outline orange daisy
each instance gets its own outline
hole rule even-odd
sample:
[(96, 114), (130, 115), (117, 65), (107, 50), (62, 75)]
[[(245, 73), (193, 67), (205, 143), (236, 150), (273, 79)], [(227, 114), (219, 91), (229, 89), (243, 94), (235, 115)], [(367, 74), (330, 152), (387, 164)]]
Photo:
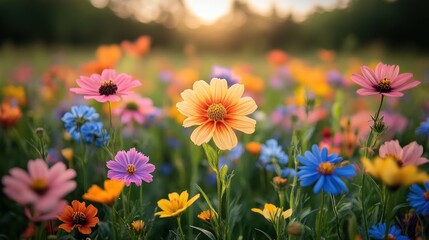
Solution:
[(124, 181), (112, 180), (105, 180), (104, 183), (104, 189), (101, 188), (97, 185), (93, 184), (83, 196), (84, 199), (87, 200), (96, 202), (104, 204), (111, 206), (113, 205), (115, 201), (122, 192), (125, 183)]
[(181, 95), (184, 101), (177, 103), (176, 105), (180, 113), (187, 117), (183, 123), (184, 127), (199, 125), (191, 134), (191, 139), (194, 144), (199, 145), (209, 142), (212, 137), (218, 149), (225, 150), (229, 150), (237, 145), (237, 137), (233, 129), (249, 134), (253, 133), (255, 130), (256, 121), (246, 116), (254, 112), (257, 108), (255, 101), (249, 97), (242, 97), (245, 87), (241, 84), (235, 84), (228, 89), (227, 81), (223, 79), (213, 78), (209, 84), (202, 80), (195, 82), (192, 90), (188, 89), (182, 92)]
[(63, 213), (57, 218), (64, 222), (58, 227), (70, 233), (73, 229), (77, 228), (80, 233), (84, 234), (90, 234), (92, 230), (91, 231), (91, 227), (94, 227), (99, 222), (99, 218), (96, 217), (98, 210), (92, 204), (87, 207), (85, 206), (85, 202), (80, 202), (76, 200), (72, 200), (72, 206), (67, 206)]

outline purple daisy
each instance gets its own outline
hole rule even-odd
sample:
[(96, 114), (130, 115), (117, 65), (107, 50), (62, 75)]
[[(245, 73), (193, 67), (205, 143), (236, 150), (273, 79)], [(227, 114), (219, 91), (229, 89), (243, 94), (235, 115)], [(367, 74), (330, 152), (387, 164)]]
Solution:
[(108, 178), (113, 179), (125, 181), (126, 186), (128, 186), (132, 183), (134, 183), (138, 186), (140, 186), (143, 180), (148, 183), (152, 182), (153, 178), (151, 174), (155, 169), (155, 165), (148, 163), (150, 158), (139, 152), (135, 148), (131, 148), (130, 150), (126, 152), (122, 150), (118, 152), (113, 160), (108, 161), (106, 165), (109, 169), (107, 176)]

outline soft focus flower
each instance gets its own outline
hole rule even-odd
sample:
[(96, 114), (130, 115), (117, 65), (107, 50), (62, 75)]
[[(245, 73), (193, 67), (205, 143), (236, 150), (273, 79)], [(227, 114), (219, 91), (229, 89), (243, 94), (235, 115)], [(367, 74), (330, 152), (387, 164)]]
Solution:
[(125, 73), (117, 74), (114, 69), (106, 69), (100, 74), (92, 74), (90, 77), (82, 76), (78, 79), (76, 81), (80, 88), (71, 88), (70, 91), (84, 96), (85, 99), (94, 99), (99, 102), (104, 102), (111, 101), (116, 102), (120, 100), (120, 95), (127, 95), (130, 89), (141, 85), (140, 81), (136, 80), (133, 80), (131, 76)]
[(289, 218), (292, 214), (292, 209), (287, 209), (289, 210), (284, 211), (280, 208), (279, 208), (274, 205), (270, 203), (265, 203), (263, 209), (253, 208), (252, 207), (251, 211), (258, 213), (262, 215), (269, 221), (273, 223), (276, 223), (280, 218), (281, 216), (284, 220), (285, 219)]
[(415, 141), (410, 143), (402, 148), (400, 145), (398, 140), (393, 140), (386, 142), (380, 146), (379, 151), (379, 155), (383, 158), (387, 157), (391, 157), (395, 160), (402, 166), (414, 165), (416, 166), (424, 164), (429, 162), (429, 160), (423, 157), (422, 158), (423, 151), (423, 147), (415, 142)]
[(422, 183), (426, 181), (429, 181), (429, 177), (426, 173), (418, 171), (418, 167), (414, 165), (410, 165), (402, 167), (398, 165), (396, 161), (391, 157), (388, 156), (385, 158), (376, 157), (375, 160), (371, 161), (368, 159), (363, 159), (361, 160), (365, 168), (366, 172), (379, 179), (386, 185), (394, 189), (401, 186), (409, 186), (415, 183)]
[(109, 67), (107, 68), (113, 68), (117, 63), (122, 56), (121, 50), (119, 46), (115, 44), (111, 45), (102, 45), (98, 47), (95, 54), (98, 62), (102, 63), (102, 65), (107, 66)]
[(418, 128), (417, 127), (416, 134), (417, 134), (425, 136), (426, 138), (429, 137), (429, 118), (428, 118), (423, 122), (422, 122)]
[(58, 203), (63, 197), (76, 188), (76, 182), (72, 179), (77, 175), (74, 169), (66, 169), (65, 163), (57, 162), (50, 169), (43, 159), (37, 159), (35, 160), (29, 160), (27, 164), (28, 173), (19, 168), (12, 168), (9, 172), (11, 176), (5, 176), (1, 179), (4, 186), (3, 192), (10, 198), (19, 204), (24, 205), (33, 204), (34, 210), (37, 212), (43, 213), (52, 212), (56, 208)]
[(140, 37), (136, 39), (134, 43), (131, 42), (126, 40), (121, 43), (121, 46), (124, 51), (129, 55), (133, 57), (139, 57), (143, 56), (149, 51), (151, 43), (151, 38), (148, 36), (140, 36)]
[(240, 84), (236, 84), (228, 88), (226, 80), (215, 78), (211, 80), (210, 85), (201, 80), (194, 83), (193, 90), (188, 89), (181, 93), (181, 97), (185, 100), (176, 104), (178, 111), (187, 117), (183, 123), (184, 127), (199, 125), (191, 134), (191, 139), (194, 144), (199, 145), (209, 142), (212, 137), (217, 147), (222, 150), (229, 150), (237, 145), (237, 137), (233, 130), (235, 129), (251, 135), (255, 130), (256, 121), (246, 116), (254, 112), (257, 107), (254, 100), (249, 97), (242, 97), (244, 86)]
[(299, 178), (301, 186), (308, 186), (315, 183), (313, 190), (315, 194), (319, 193), (322, 188), (324, 192), (333, 194), (335, 195), (349, 191), (342, 178), (348, 178), (356, 175), (356, 168), (352, 165), (339, 166), (335, 164), (342, 162), (342, 158), (336, 153), (328, 155), (328, 151), (325, 147), (320, 150), (318, 146), (315, 143), (312, 147), (312, 152), (308, 151), (305, 152), (305, 156), (296, 156), (300, 163), (304, 165), (298, 167), (299, 170), (297, 174)]
[(83, 125), (89, 122), (92, 122), (98, 119), (99, 115), (94, 108), (84, 105), (81, 105), (77, 106), (73, 106), (71, 107), (71, 111), (64, 114), (64, 115), (61, 119), (64, 123), (65, 128), (66, 128), (68, 133), (72, 136), (72, 138), (78, 141), (82, 140), (81, 139), (81, 129)]
[(101, 147), (105, 145), (107, 145), (106, 144), (110, 138), (107, 132), (107, 130), (102, 128), (104, 123), (100, 122), (86, 122), (81, 128), (81, 132), (85, 143), (89, 144), (94, 143), (96, 147)]
[(413, 184), (410, 188), (410, 192), (407, 197), (407, 201), (408, 201), (410, 206), (414, 208), (418, 214), (425, 216), (429, 215), (429, 182), (425, 182), (424, 185), (424, 189), (423, 189), (419, 186), (415, 184)]
[(95, 227), (99, 220), (96, 216), (98, 211), (91, 203), (87, 208), (85, 202), (80, 202), (74, 199), (71, 206), (67, 206), (63, 213), (57, 218), (64, 223), (58, 227), (70, 233), (74, 229), (78, 229), (79, 232), (83, 234), (89, 234), (92, 232), (91, 227)]
[(381, 94), (385, 96), (394, 97), (399, 97), (403, 96), (402, 91), (413, 88), (421, 83), (418, 81), (409, 81), (414, 75), (410, 73), (399, 74), (399, 65), (390, 65), (384, 64), (381, 62), (376, 65), (375, 72), (366, 66), (362, 66), (361, 71), (363, 75), (353, 74), (351, 79), (356, 83), (362, 87), (356, 91), (360, 95), (372, 95)]
[(145, 225), (144, 221), (142, 220), (136, 220), (131, 223), (131, 224), (135, 232), (140, 233), (143, 229)]
[(224, 67), (217, 65), (215, 65), (212, 67), (210, 79), (211, 78), (225, 79), (227, 82), (229, 87), (235, 84), (240, 82), (240, 78), (239, 76), (235, 76), (232, 69)]
[(214, 212), (212, 210), (208, 209), (208, 210), (203, 211), (197, 215), (198, 218), (206, 222), (209, 222), (209, 224), (211, 220), (214, 216)]
[(125, 181), (126, 186), (128, 186), (132, 183), (134, 183), (138, 186), (142, 185), (142, 180), (148, 183), (152, 182), (153, 177), (151, 174), (155, 169), (155, 165), (148, 163), (150, 158), (135, 150), (137, 149), (132, 148), (126, 152), (122, 150), (118, 152), (113, 160), (108, 161), (106, 165), (109, 169), (107, 175), (108, 178), (112, 179), (121, 180)]
[[(368, 231), (370, 237), (378, 240), (385, 239), (386, 229), (386, 224), (384, 223), (380, 224), (378, 224), (371, 227)], [(389, 230), (387, 239), (404, 240), (408, 240), (408, 237), (403, 235), (401, 235), (401, 229), (396, 227), (396, 225), (392, 225)]]
[(325, 49), (321, 49), (319, 50), (318, 51), (318, 57), (322, 60), (326, 62), (331, 62), (335, 59), (336, 55), (336, 53), (334, 51)]
[(133, 122), (135, 122), (142, 126), (144, 124), (159, 111), (157, 108), (153, 106), (152, 100), (148, 98), (143, 98), (138, 95), (134, 93), (129, 93), (131, 94), (123, 96), (123, 101), (120, 102), (119, 106), (112, 111), (113, 114), (120, 117), (122, 124), (127, 124)]
[(1, 127), (5, 128), (9, 128), (13, 126), (20, 120), (22, 115), (21, 112), (20, 108), (16, 106), (13, 106), (9, 103), (5, 102), (0, 104), (0, 123)]
[(38, 210), (33, 208), (34, 209), (30, 209), (30, 207), (26, 207), (24, 210), (24, 213), (28, 219), (32, 222), (39, 222), (58, 219), (57, 218), (59, 214), (60, 215), (64, 210), (68, 203), (66, 200), (60, 200), (53, 204), (49, 210), (45, 211)]
[(61, 150), (61, 154), (64, 158), (65, 159), (68, 161), (72, 161), (74, 153), (73, 148), (65, 148)]
[(187, 191), (183, 191), (180, 195), (176, 192), (175, 192), (168, 194), (168, 199), (162, 199), (157, 202), (158, 207), (162, 210), (154, 214), (160, 216), (160, 218), (171, 217), (176, 216), (180, 214), (184, 211), (197, 200), (200, 196), (200, 194), (196, 194), (195, 196), (188, 200), (189, 195)]
[(276, 49), (272, 50), (267, 54), (267, 59), (270, 64), (275, 66), (279, 66), (283, 64), (285, 64), (289, 57), (288, 57), (287, 53), (282, 50)]
[(26, 97), (24, 88), (22, 86), (18, 86), (8, 85), (4, 87), (3, 88), (3, 101), (9, 101), (7, 102), (13, 101), (15, 101), (19, 104), (17, 105), (24, 106), (26, 103)]
[(283, 150), (281, 146), (279, 146), (277, 140), (273, 139), (268, 139), (266, 144), (262, 144), (261, 149), (261, 153), (259, 158), (259, 162), (262, 167), (269, 171), (275, 172), (283, 177), (286, 177), (291, 174), (294, 175), (290, 168), (285, 168), (288, 162), (288, 157)]
[(258, 142), (252, 141), (246, 144), (246, 150), (252, 154), (254, 154), (255, 155), (260, 153), (261, 151), (261, 144)]
[(125, 184), (124, 181), (112, 180), (105, 180), (104, 183), (104, 189), (102, 189), (97, 185), (93, 184), (83, 196), (83, 199), (108, 205), (112, 206), (115, 201), (121, 193)]

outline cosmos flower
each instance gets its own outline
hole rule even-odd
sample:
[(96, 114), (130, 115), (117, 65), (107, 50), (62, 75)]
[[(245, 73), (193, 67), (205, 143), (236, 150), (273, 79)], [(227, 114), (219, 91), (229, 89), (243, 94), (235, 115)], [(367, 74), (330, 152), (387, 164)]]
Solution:
[(419, 186), (415, 184), (413, 184), (410, 188), (410, 192), (407, 197), (407, 201), (408, 201), (410, 206), (414, 208), (418, 214), (423, 214), (421, 215), (425, 216), (429, 215), (429, 182), (425, 182), (424, 185), (424, 189), (423, 189)]
[(333, 194), (335, 195), (349, 191), (342, 178), (349, 178), (356, 175), (356, 168), (352, 165), (339, 166), (335, 164), (342, 162), (342, 158), (336, 153), (328, 155), (328, 151), (326, 147), (320, 149), (315, 143), (312, 147), (312, 152), (308, 151), (305, 152), (305, 156), (297, 156), (297, 158), (303, 166), (299, 166), (297, 175), (300, 181), (301, 186), (308, 186), (315, 183), (313, 190), (315, 194), (319, 193), (322, 188), (324, 192)]
[(133, 122), (135, 122), (140, 125), (144, 124), (159, 111), (153, 104), (152, 100), (148, 98), (143, 98), (138, 95), (134, 93), (129, 93), (131, 94), (123, 96), (123, 99), (117, 108), (114, 109), (112, 113), (117, 116), (120, 116), (121, 122), (123, 124), (127, 124)]
[(429, 137), (429, 118), (428, 118), (423, 122), (422, 122), (418, 128), (417, 127), (416, 134), (425, 136), (426, 138)]
[(64, 114), (64, 116), (60, 119), (64, 122), (64, 126), (69, 134), (71, 135), (73, 139), (79, 141), (81, 140), (81, 136), (80, 131), (83, 125), (89, 122), (93, 122), (97, 120), (99, 117), (99, 115), (94, 108), (84, 105), (81, 105), (77, 106), (73, 106), (71, 107), (71, 111)]
[(17, 123), (21, 118), (22, 114), (20, 109), (18, 106), (14, 106), (7, 102), (3, 102), (5, 103), (0, 103), (0, 126), (4, 128), (8, 128), (12, 127), (17, 124)]
[(392, 157), (402, 166), (414, 165), (416, 166), (424, 164), (429, 162), (429, 160), (423, 157), (422, 158), (423, 151), (423, 147), (415, 142), (415, 141), (410, 143), (402, 148), (400, 145), (398, 140), (393, 140), (386, 142), (382, 145), (381, 145), (379, 149), (379, 153), (380, 157), (384, 158), (388, 156)]
[[(386, 229), (386, 224), (384, 223), (380, 224), (378, 224), (371, 227), (368, 231), (370, 237), (378, 240), (379, 239), (385, 239)], [(403, 240), (408, 240), (408, 237), (403, 235), (401, 235), (401, 229), (397, 227), (395, 226), (397, 225), (392, 225), (389, 230), (388, 235), (388, 239)]]
[(121, 193), (125, 184), (124, 181), (112, 180), (105, 180), (104, 183), (104, 189), (102, 189), (97, 185), (93, 184), (83, 196), (83, 199), (108, 205), (112, 206), (115, 201)]
[(400, 166), (394, 158), (388, 156), (384, 158), (376, 157), (373, 161), (363, 158), (361, 160), (365, 168), (366, 172), (377, 178), (379, 178), (384, 184), (393, 189), (397, 188), (401, 186), (409, 186), (415, 183), (422, 183), (429, 180), (429, 176), (425, 173), (418, 170), (417, 166), (413, 165), (404, 166)]
[(77, 94), (81, 95), (85, 95), (84, 98), (87, 99), (94, 99), (99, 102), (105, 102), (109, 101), (116, 102), (120, 100), (120, 96), (129, 94), (130, 89), (141, 85), (140, 81), (136, 80), (133, 80), (131, 76), (125, 73), (117, 74), (114, 69), (106, 69), (100, 74), (92, 74), (90, 77), (82, 76), (78, 79), (76, 81), (80, 88), (71, 88), (70, 91)]
[(209, 142), (212, 137), (217, 147), (222, 150), (230, 150), (238, 144), (237, 137), (233, 129), (249, 134), (253, 133), (255, 130), (256, 121), (246, 116), (254, 112), (257, 107), (255, 101), (249, 97), (242, 97), (244, 90), (244, 86), (240, 84), (236, 84), (229, 88), (226, 80), (213, 78), (209, 84), (201, 80), (194, 83), (193, 90), (187, 89), (181, 95), (184, 100), (176, 105), (180, 113), (187, 117), (183, 123), (184, 127), (199, 125), (191, 134), (191, 139), (194, 144), (199, 145)]
[(127, 40), (123, 41), (121, 44), (122, 49), (129, 55), (136, 58), (139, 57), (143, 56), (149, 51), (151, 42), (151, 38), (148, 36), (140, 36), (140, 37), (136, 39), (134, 43), (131, 42)]
[(183, 191), (180, 195), (176, 192), (175, 192), (168, 194), (168, 199), (162, 199), (157, 202), (158, 207), (162, 210), (154, 214), (160, 216), (160, 218), (171, 217), (176, 216), (180, 214), (184, 211), (197, 200), (200, 196), (200, 194), (196, 194), (195, 196), (188, 200), (189, 195), (187, 191)]
[(59, 200), (55, 203), (53, 203), (52, 207), (47, 211), (42, 211), (34, 209), (35, 208), (31, 209), (27, 206), (24, 210), (24, 213), (28, 219), (32, 222), (40, 222), (57, 219), (57, 216), (61, 214), (64, 210), (67, 205), (68, 204), (66, 200)]
[(57, 218), (63, 222), (59, 227), (69, 233), (74, 229), (78, 229), (79, 232), (83, 234), (89, 234), (92, 232), (91, 227), (95, 227), (99, 220), (96, 216), (98, 211), (91, 203), (87, 208), (85, 202), (80, 202), (74, 199), (71, 206), (67, 206), (63, 213)]
[(108, 161), (106, 165), (109, 169), (107, 175), (108, 178), (112, 179), (121, 180), (125, 181), (126, 186), (128, 186), (132, 183), (134, 183), (138, 186), (142, 185), (142, 180), (148, 183), (152, 182), (153, 178), (151, 174), (155, 169), (155, 165), (148, 163), (150, 158), (135, 150), (137, 149), (132, 148), (126, 152), (122, 150), (118, 152), (113, 160)]
[(399, 74), (399, 65), (386, 65), (381, 62), (376, 65), (375, 72), (366, 66), (361, 66), (361, 71), (363, 75), (353, 74), (352, 76), (352, 80), (363, 88), (357, 90), (358, 94), (363, 96), (381, 94), (385, 96), (394, 97), (399, 97), (403, 96), (402, 91), (413, 88), (421, 83), (418, 81), (409, 81), (414, 75), (410, 73)]
[(292, 209), (289, 209), (285, 211), (282, 211), (282, 209), (277, 207), (274, 205), (270, 203), (265, 203), (263, 209), (253, 208), (252, 207), (251, 211), (258, 213), (262, 215), (269, 221), (275, 223), (282, 217), (284, 219), (285, 219), (289, 218), (292, 214)]

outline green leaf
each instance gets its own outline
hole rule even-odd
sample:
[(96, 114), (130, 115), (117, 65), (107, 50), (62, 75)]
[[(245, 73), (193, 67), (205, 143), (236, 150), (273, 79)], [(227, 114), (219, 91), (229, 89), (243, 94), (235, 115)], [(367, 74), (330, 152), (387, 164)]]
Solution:
[(201, 187), (197, 184), (196, 183), (196, 187), (198, 190), (203, 196), (203, 197), (207, 203), (210, 209), (215, 213), (215, 214), (217, 218), (217, 213), (213, 206), (214, 205), (212, 205), (210, 200)]
[(222, 183), (224, 181), (228, 170), (228, 166), (226, 165), (224, 165), (220, 170), (220, 175)]
[(272, 240), (272, 239), (267, 233), (262, 230), (255, 228), (255, 230), (261, 232), (263, 234), (264, 234), (265, 237), (267, 237), (267, 239)]
[(218, 155), (217, 155), (215, 150), (208, 144), (207, 143), (203, 143), (203, 146), (202, 144), (205, 153), (210, 165), (215, 172), (219, 171), (218, 170)]
[(194, 226), (191, 225), (190, 227), (196, 229), (200, 231), (212, 240), (216, 240), (215, 236), (209, 231), (202, 228), (201, 228)]

